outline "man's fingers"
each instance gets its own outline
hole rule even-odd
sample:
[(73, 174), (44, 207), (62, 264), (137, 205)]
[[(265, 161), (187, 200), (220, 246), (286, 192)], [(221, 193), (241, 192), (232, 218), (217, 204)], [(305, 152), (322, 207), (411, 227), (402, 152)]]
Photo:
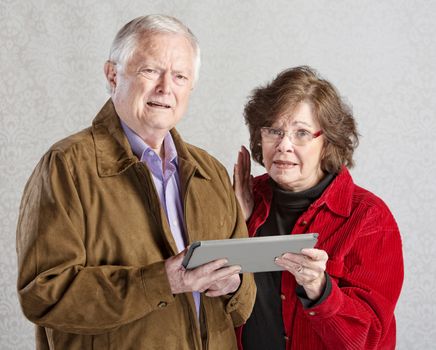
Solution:
[(211, 273), (224, 267), (228, 262), (228, 260), (224, 258), (220, 259), (218, 259), (205, 264), (198, 267), (194, 270), (199, 274), (203, 275), (207, 275)]
[(215, 282), (218, 281), (225, 279), (233, 275), (237, 274), (241, 271), (241, 267), (237, 265), (232, 265), (234, 266), (230, 266), (213, 271), (210, 275), (210, 279)]
[(208, 290), (205, 294), (206, 296), (211, 297), (217, 297), (223, 295), (228, 293), (224, 293), (220, 290)]
[(212, 284), (228, 277), (239, 273), (241, 269), (239, 266), (232, 265), (234, 266), (223, 267), (228, 263), (228, 259), (219, 259), (208, 263), (191, 270), (185, 270), (181, 265), (182, 260), (186, 253), (187, 248), (184, 251), (166, 260), (165, 265), (166, 271), (172, 292), (175, 294), (193, 291), (198, 291), (202, 292), (207, 290)]
[(207, 280), (212, 282), (238, 272), (234, 272), (240, 270), (240, 266), (235, 266), (223, 267), (228, 263), (228, 259), (218, 259), (200, 266), (192, 270), (188, 271), (192, 278), (201, 279), (206, 282)]
[(238, 274), (241, 270), (240, 266), (235, 265), (227, 267), (222, 267), (228, 261), (224, 259), (220, 259), (197, 268), (194, 270), (187, 272), (186, 277), (188, 280), (192, 281), (192, 285), (194, 288), (194, 290), (203, 291), (207, 290), (210, 286), (223, 280), (233, 275)]
[(182, 263), (183, 259), (186, 254), (187, 250), (188, 250), (189, 246), (188, 246), (181, 252), (176, 255), (169, 258), (167, 260), (165, 263), (170, 269), (175, 270), (179, 269)]
[(237, 290), (241, 282), (240, 276), (238, 274), (234, 274), (230, 276), (215, 282), (209, 287), (205, 294), (209, 297), (214, 297), (234, 292)]
[(219, 280), (228, 276), (239, 274), (241, 271), (241, 266), (237, 265), (234, 265), (221, 269), (217, 271), (217, 275), (219, 275), (222, 277), (218, 277), (217, 280)]

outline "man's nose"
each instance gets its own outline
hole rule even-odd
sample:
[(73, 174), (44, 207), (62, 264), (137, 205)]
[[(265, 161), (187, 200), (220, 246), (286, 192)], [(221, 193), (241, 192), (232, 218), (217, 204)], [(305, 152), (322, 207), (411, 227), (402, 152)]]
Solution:
[(171, 78), (171, 74), (166, 73), (162, 73), (159, 78), (156, 88), (157, 92), (161, 93), (162, 94), (166, 94), (170, 93), (171, 89), (171, 82), (172, 84)]

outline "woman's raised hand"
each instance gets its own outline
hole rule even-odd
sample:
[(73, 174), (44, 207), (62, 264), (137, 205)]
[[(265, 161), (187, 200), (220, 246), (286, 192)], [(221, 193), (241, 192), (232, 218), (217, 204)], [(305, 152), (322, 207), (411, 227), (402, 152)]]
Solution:
[(252, 184), (251, 166), (250, 155), (247, 149), (243, 146), (241, 146), (241, 149), (238, 154), (237, 162), (234, 166), (233, 177), (233, 185), (235, 193), (246, 220), (250, 217), (254, 207)]

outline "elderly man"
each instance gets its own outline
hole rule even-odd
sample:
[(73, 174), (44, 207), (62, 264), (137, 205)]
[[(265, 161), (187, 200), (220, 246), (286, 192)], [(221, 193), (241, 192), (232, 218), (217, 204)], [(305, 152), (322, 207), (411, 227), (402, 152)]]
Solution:
[(197, 40), (188, 28), (173, 17), (154, 15), (135, 19), (124, 26), (115, 37), (108, 60), (104, 68), (111, 96), (94, 120), (92, 126), (53, 145), (38, 164), (26, 186), (21, 205), (17, 233), (17, 246), (19, 265), (18, 290), (23, 312), (36, 325), (37, 349), (236, 349), (234, 327), (242, 324), (250, 314), (255, 297), (255, 287), (251, 274), (240, 275), (238, 266), (224, 267), (226, 259), (219, 259), (192, 270), (185, 270), (181, 265), (186, 246), (196, 240), (245, 237), (247, 233), (243, 216), (237, 203), (225, 168), (204, 151), (184, 142), (174, 128), (186, 111), (190, 95), (198, 75), (200, 56)]

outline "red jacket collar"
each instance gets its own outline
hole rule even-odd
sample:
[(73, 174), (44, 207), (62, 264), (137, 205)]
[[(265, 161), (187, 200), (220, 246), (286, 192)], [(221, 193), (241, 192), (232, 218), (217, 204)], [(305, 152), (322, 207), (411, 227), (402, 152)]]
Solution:
[[(325, 204), (331, 211), (338, 215), (346, 217), (350, 216), (352, 205), (352, 197), (354, 188), (354, 184), (350, 174), (347, 168), (344, 165), (336, 177), (323, 193), (312, 205), (313, 208), (317, 208)], [(270, 178), (268, 174), (264, 174), (255, 178), (253, 184), (253, 191), (255, 206), (252, 216), (249, 222), (249, 230), (251, 235), (255, 235), (252, 229), (259, 227), (259, 221), (264, 222), (269, 214), (269, 212), (272, 196), (272, 188), (269, 182)]]

